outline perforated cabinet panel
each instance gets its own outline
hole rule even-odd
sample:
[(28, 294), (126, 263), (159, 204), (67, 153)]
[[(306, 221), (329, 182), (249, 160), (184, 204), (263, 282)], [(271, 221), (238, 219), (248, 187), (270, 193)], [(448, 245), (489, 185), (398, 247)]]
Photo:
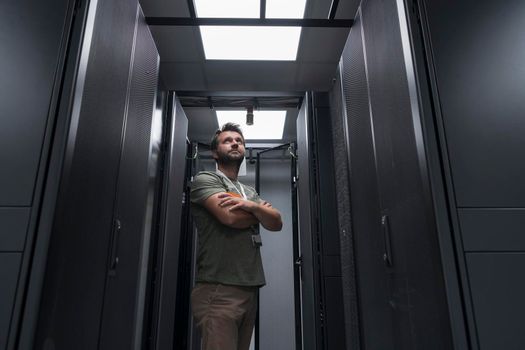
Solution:
[(343, 119), (347, 115), (343, 111), (343, 107), (340, 74), (340, 69), (338, 69), (336, 79), (334, 86), (330, 92), (330, 100), (334, 162), (337, 208), (337, 212), (339, 228), (341, 263), (341, 277), (343, 296), (343, 304), (345, 324), (346, 342), (347, 349), (358, 349), (359, 343), (359, 336), (357, 307), (357, 291), (355, 269), (354, 240), (354, 234), (351, 225), (351, 210), (349, 194), (348, 152), (345, 132), (346, 124)]
[(416, 142), (416, 133), (420, 132), (420, 124), (414, 119), (420, 116), (412, 114), (411, 104), (418, 102), (410, 100), (406, 67), (404, 55), (397, 7), (395, 1), (384, 1), (372, 0), (364, 3), (362, 11), (363, 32), (373, 132), (382, 215), (388, 215), (388, 221), (384, 226), (384, 242), (390, 242), (392, 266), (386, 268), (390, 290), (389, 306), (392, 310), (392, 323), (394, 338), (393, 349), (452, 349), (450, 326), (436, 225), (426, 169), (426, 158), (424, 146)]
[(350, 209), (343, 205), (342, 210), (350, 210), (346, 215), (352, 217), (345, 219), (351, 222), (357, 277), (357, 290), (361, 312), (359, 316), (363, 335), (361, 343), (365, 348), (376, 349), (390, 349), (392, 343), (391, 310), (388, 303), (390, 295), (388, 280), (382, 258), (384, 250), (380, 221), (380, 205), (375, 160), (365, 61), (362, 39), (362, 23), (360, 13), (358, 13), (348, 39), (342, 58), (342, 82), (348, 139), (348, 151), (339, 146), (341, 152), (349, 157), (349, 185)]
[(104, 302), (104, 310), (101, 331), (100, 349), (128, 349), (133, 347), (135, 328), (135, 322), (140, 322), (141, 309), (138, 302), (140, 290), (139, 284), (142, 249), (143, 244), (147, 245), (149, 238), (147, 234), (151, 228), (145, 227), (146, 211), (152, 209), (148, 204), (149, 175), (151, 154), (150, 141), (153, 112), (157, 89), (159, 56), (143, 14), (139, 9), (130, 85), (128, 107), (118, 181), (115, 217), (120, 222), (121, 230), (115, 238), (115, 258), (119, 258), (114, 274), (108, 277)]

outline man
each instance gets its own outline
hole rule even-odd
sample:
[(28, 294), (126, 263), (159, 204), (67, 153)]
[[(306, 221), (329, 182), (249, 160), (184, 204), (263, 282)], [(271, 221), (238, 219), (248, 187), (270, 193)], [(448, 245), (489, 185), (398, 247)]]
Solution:
[(244, 138), (238, 124), (226, 123), (214, 136), (211, 143), (212, 154), (218, 166), (217, 172), (201, 172), (195, 178), (192, 184), (191, 195), (192, 211), (199, 235), (196, 285), (192, 292), (191, 300), (194, 317), (202, 332), (203, 350), (248, 350), (256, 317), (258, 289), (264, 285), (265, 281), (260, 252), (261, 241), (258, 232), (259, 224), (271, 231), (280, 231), (282, 227), (281, 214), (268, 203), (261, 200), (254, 189), (240, 183), (237, 179), (239, 168), (244, 158), (245, 151)]

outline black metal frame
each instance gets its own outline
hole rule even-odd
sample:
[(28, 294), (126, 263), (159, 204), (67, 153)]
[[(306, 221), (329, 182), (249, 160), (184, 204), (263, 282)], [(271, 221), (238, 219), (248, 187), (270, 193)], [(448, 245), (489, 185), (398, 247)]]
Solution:
[[(265, 149), (257, 153), (256, 172), (256, 191), (260, 193), (260, 155), (270, 151), (285, 149), (290, 150), (291, 162), (291, 175), (290, 173), (292, 204), (292, 227), (294, 274), (294, 300), (295, 322), (295, 337), (296, 349), (302, 349), (302, 337), (301, 306), (300, 289), (301, 277), (299, 247), (298, 226), (297, 190), (297, 186), (296, 182), (297, 178), (296, 143), (292, 142), (271, 148)], [(259, 309), (257, 315), (255, 333), (255, 349), (259, 350)]]
[(88, 20), (90, 2), (70, 1), (64, 20), (64, 33), (60, 47), (61, 51), (57, 65), (50, 102), (47, 125), (44, 136), (43, 145), (34, 191), (33, 204), (27, 230), (26, 246), (21, 262), (19, 273), (19, 280), (13, 306), (11, 324), (7, 334), (6, 349), (33, 349), (36, 332), (48, 251), (54, 223), (57, 202), (62, 183), (67, 180), (70, 157), (67, 153), (67, 144), (70, 133), (79, 125), (71, 115), (75, 102), (80, 100), (80, 92), (76, 90), (77, 84), (83, 84), (85, 76), (76, 73), (85, 63), (80, 60), (84, 48), (91, 43), (90, 38), (82, 35), (89, 25)]
[(186, 96), (180, 98), (181, 105), (184, 107), (200, 107), (212, 109), (217, 108), (246, 108), (253, 107), (257, 110), (261, 108), (272, 108), (283, 109), (296, 108), (300, 107), (301, 97), (213, 97), (209, 96), (205, 97), (197, 96)]
[(194, 0), (187, 0), (188, 7), (189, 13), (191, 18), (196, 18), (196, 12), (194, 2)]
[(332, 0), (332, 1), (329, 13), (329, 18), (330, 20), (335, 19), (335, 17), (337, 10), (339, 2), (339, 0)]
[(299, 27), (339, 28), (350, 28), (353, 24), (353, 19), (291, 19), (246, 18), (202, 18), (180, 17), (146, 17), (146, 24), (154, 26), (275, 26), (286, 27), (286, 26)]
[(179, 98), (184, 97), (233, 97), (237, 98), (244, 97), (267, 97), (271, 98), (282, 97), (303, 97), (304, 92), (296, 91), (177, 91), (177, 95)]
[(260, 0), (260, 18), (264, 19), (265, 17), (266, 19), (266, 0)]
[(155, 289), (158, 280), (157, 268), (161, 263), (161, 258), (158, 253), (160, 232), (164, 213), (163, 205), (165, 201), (165, 192), (164, 185), (167, 174), (164, 170), (167, 163), (168, 148), (170, 135), (169, 131), (171, 122), (171, 115), (168, 111), (170, 107), (169, 102), (168, 94), (165, 93), (162, 100), (163, 119), (162, 146), (158, 162), (157, 179), (155, 198), (156, 198), (153, 219), (153, 226), (150, 251), (151, 257), (148, 269), (153, 272), (148, 277), (146, 296), (146, 306), (145, 313), (143, 346), (147, 347), (154, 348), (157, 338), (157, 324), (154, 320), (159, 317), (158, 309), (160, 301), (160, 291)]
[[(334, 19), (336, 14), (339, 2), (339, 0), (332, 0), (329, 12), (329, 19)], [(188, 8), (190, 15), (192, 19), (196, 18), (196, 12), (195, 7), (194, 0), (187, 0)], [(266, 16), (266, 0), (260, 0), (260, 18), (265, 20)]]
[(457, 233), (460, 229), (455, 200), (455, 192), (452, 180), (452, 172), (448, 153), (439, 93), (430, 37), (430, 30), (427, 9), (423, 0), (404, 0), (409, 27), (416, 77), (418, 85), (422, 119), (426, 130), (426, 147), (429, 153), (429, 175), (434, 197), (434, 209), (441, 249), (441, 254), (443, 265), (443, 274), (446, 281), (449, 312), (454, 344), (458, 349), (467, 348), (479, 349), (479, 342), (475, 325), (472, 299), (466, 272), (466, 262), (463, 255), (463, 242)]

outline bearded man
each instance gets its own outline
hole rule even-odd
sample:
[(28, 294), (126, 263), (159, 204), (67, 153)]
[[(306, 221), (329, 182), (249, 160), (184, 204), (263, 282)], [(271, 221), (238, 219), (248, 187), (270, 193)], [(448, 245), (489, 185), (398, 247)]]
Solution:
[(215, 133), (211, 143), (212, 154), (219, 169), (215, 172), (200, 172), (192, 181), (191, 196), (192, 211), (198, 234), (197, 279), (191, 297), (193, 315), (202, 333), (202, 350), (248, 350), (253, 332), (257, 310), (258, 290), (265, 285), (265, 280), (260, 251), (262, 244), (258, 230), (258, 224), (271, 231), (280, 231), (282, 227), (281, 215), (271, 204), (261, 199), (253, 188), (240, 183), (238, 179), (239, 168), (244, 159), (245, 149), (244, 137), (238, 124), (228, 123)]

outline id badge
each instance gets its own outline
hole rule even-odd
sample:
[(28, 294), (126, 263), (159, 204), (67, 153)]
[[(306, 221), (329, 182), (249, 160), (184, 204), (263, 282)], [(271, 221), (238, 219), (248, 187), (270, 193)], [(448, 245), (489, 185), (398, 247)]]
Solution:
[(260, 247), (262, 246), (262, 242), (260, 234), (252, 234), (252, 242), (255, 248), (256, 247)]

